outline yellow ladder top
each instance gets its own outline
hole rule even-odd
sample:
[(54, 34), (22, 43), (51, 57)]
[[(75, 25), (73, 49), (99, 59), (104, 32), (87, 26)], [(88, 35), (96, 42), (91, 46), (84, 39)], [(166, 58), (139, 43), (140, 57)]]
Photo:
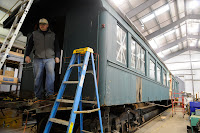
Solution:
[(86, 48), (75, 49), (73, 52), (73, 54), (80, 53), (81, 54), (85, 54), (86, 52), (87, 51), (91, 53), (94, 53), (93, 49), (89, 47), (84, 47)]

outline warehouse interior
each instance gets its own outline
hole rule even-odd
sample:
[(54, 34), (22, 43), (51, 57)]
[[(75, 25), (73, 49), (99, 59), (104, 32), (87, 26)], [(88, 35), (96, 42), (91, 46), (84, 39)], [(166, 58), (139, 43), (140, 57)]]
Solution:
[[(152, 106), (157, 106), (163, 111), (159, 113), (151, 119), (133, 129), (129, 129), (130, 127), (126, 125), (126, 132), (123, 126), (117, 128), (117, 127), (106, 128), (103, 132), (111, 132), (116, 133), (120, 132), (125, 133), (133, 132), (140, 133), (161, 133), (170, 132), (174, 133), (193, 132), (200, 132), (200, 109), (200, 102), (199, 98), (200, 88), (200, 15), (200, 0), (95, 0), (97, 1), (101, 1), (103, 6), (108, 4), (108, 11), (116, 12), (126, 24), (130, 26), (135, 32), (150, 48), (158, 59), (162, 63), (166, 66), (167, 70), (166, 78), (168, 87), (170, 92), (168, 101), (172, 102), (171, 104), (163, 105), (161, 99), (159, 104), (155, 101), (150, 104), (146, 102), (137, 101), (137, 107), (143, 109)], [(20, 98), (20, 93), (25, 96), (26, 92), (20, 92), (22, 79), (26, 81), (29, 80), (29, 73), (25, 75), (23, 71), (31, 66), (25, 63), (25, 54), (28, 32), (27, 26), (30, 22), (30, 27), (35, 28), (34, 24), (38, 22), (41, 17), (47, 17), (54, 31), (60, 38), (61, 53), (66, 49), (61, 45), (66, 42), (65, 38), (66, 30), (69, 26), (63, 21), (66, 19), (74, 20), (72, 16), (63, 17), (61, 14), (58, 18), (54, 16), (50, 17), (44, 15), (49, 12), (40, 8), (36, 14), (37, 6), (33, 6), (34, 11), (29, 10), (33, 16), (27, 14), (27, 21), (25, 20), (25, 26), (22, 25), (23, 32), (19, 30), (19, 32), (13, 43), (11, 51), (16, 52), (7, 57), (6, 64), (1, 68), (0, 75), (16, 78), (20, 83), (5, 83), (1, 80), (0, 89), (0, 104), (2, 104), (0, 117), (0, 132), (15, 132), (32, 133), (43, 132), (44, 129), (37, 129), (37, 121), (34, 119), (27, 122), (28, 116), (35, 114), (30, 114), (23, 112), (13, 111), (9, 109), (10, 103), (5, 102), (12, 102)], [(4, 24), (13, 13), (17, 7), (20, 7), (25, 0), (0, 0), (0, 43), (2, 47), (11, 27)], [(59, 90), (61, 83), (63, 74), (61, 70), (62, 63), (69, 58), (61, 55), (60, 61), (56, 66), (55, 90)], [(173, 75), (175, 81), (179, 83), (177, 94), (173, 94), (173, 90), (171, 87), (171, 75)], [(91, 19), (90, 27), (97, 24), (97, 21), (93, 21), (96, 17), (81, 16), (80, 18)], [(95, 41), (84, 40), (80, 37), (84, 43), (98, 42), (101, 35), (97, 33)], [(101, 14), (98, 18), (98, 25), (101, 30), (110, 26), (105, 24), (99, 25), (101, 17)], [(173, 109), (178, 105), (185, 110), (173, 114)], [(56, 8), (63, 7), (58, 11), (67, 11), (66, 7), (59, 2)], [(90, 35), (95, 32), (99, 32), (99, 29), (95, 30), (88, 29), (88, 34)], [(85, 6), (84, 2), (77, 1), (77, 7)], [(87, 131), (81, 130), (74, 126), (74, 132), (85, 132)], [(40, 105), (45, 108), (49, 103), (46, 101)], [(32, 0), (36, 3), (45, 4), (40, 0)], [(67, 50), (71, 52), (75, 46), (71, 48), (67, 45)], [(101, 54), (96, 56), (98, 59), (101, 64)], [(69, 37), (73, 34), (73, 30), (68, 30), (71, 32), (68, 37)], [(33, 85), (33, 73), (30, 78)], [(108, 108), (104, 107), (102, 111), (106, 112)], [(93, 9), (88, 9), (88, 13), (94, 11)], [(189, 106), (191, 101), (194, 105), (194, 107)], [(98, 132), (102, 132), (100, 127), (98, 126)], [(11, 103), (11, 106), (17, 106), (19, 105)], [(49, 4), (53, 7), (56, 2), (54, 0), (54, 4)], [(193, 110), (194, 114), (191, 111), (191, 108), (196, 108)], [(89, 0), (85, 0), (88, 2), (94, 3)], [(98, 68), (97, 71), (97, 81), (98, 79)], [(84, 23), (79, 27), (84, 27)], [(102, 113), (102, 117), (104, 117), (105, 113)], [(45, 126), (47, 121), (45, 121), (43, 125)], [(1, 54), (1, 59), (2, 61), (3, 54)], [(158, 73), (153, 70), (155, 75)], [(78, 27), (69, 27), (73, 29)], [(23, 107), (23, 110), (29, 110)], [(73, 14), (77, 15), (78, 11)], [(78, 10), (78, 8), (74, 8), (74, 10)], [(136, 80), (137, 82), (141, 82), (140, 80)], [(52, 108), (54, 101), (53, 102), (50, 109)], [(37, 106), (33, 106), (33, 108), (37, 108)], [(9, 117), (6, 116), (5, 112), (6, 112)], [(19, 113), (19, 117), (15, 115)], [(95, 50), (98, 49), (95, 45)], [(64, 132), (67, 132), (64, 127)], [(105, 10), (103, 8), (100, 12)], [(17, 118), (17, 122), (15, 123), (16, 118)], [(99, 75), (101, 75), (101, 69)], [(40, 117), (44, 117), (42, 114)], [(77, 37), (72, 37), (74, 39)], [(25, 78), (23, 79), (23, 74)], [(13, 98), (14, 96), (18, 98)], [(92, 132), (97, 132), (96, 130)]]

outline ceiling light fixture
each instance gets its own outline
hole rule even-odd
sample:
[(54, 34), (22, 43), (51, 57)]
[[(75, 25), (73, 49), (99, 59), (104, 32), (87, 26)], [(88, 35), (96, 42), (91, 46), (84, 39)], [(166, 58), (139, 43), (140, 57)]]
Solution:
[(156, 10), (155, 11), (155, 15), (158, 16), (165, 12), (169, 10), (169, 5), (168, 4), (164, 6), (163, 6)]
[(143, 24), (144, 23), (154, 18), (156, 16), (153, 14), (151, 14), (147, 16), (142, 19)]
[(158, 47), (154, 40), (152, 39), (153, 40), (149, 41), (149, 43), (153, 49), (157, 49)]
[(172, 30), (164, 34), (164, 36), (167, 36), (175, 32), (175, 30)]
[(163, 56), (165, 55), (161, 52), (157, 54), (159, 55), (158, 56), (161, 58), (165, 57)]
[(192, 0), (194, 1), (190, 1), (189, 5), (188, 3), (189, 7), (188, 5), (189, 9), (194, 9), (200, 5), (200, 2), (197, 0)]
[(125, 1), (126, 0), (112, 0), (115, 5), (118, 6), (122, 5)]
[(143, 23), (147, 22), (152, 19), (156, 16), (158, 16), (165, 12), (169, 10), (169, 5), (167, 5), (169, 4), (165, 5), (157, 9), (152, 13), (148, 15), (141, 19), (141, 20)]

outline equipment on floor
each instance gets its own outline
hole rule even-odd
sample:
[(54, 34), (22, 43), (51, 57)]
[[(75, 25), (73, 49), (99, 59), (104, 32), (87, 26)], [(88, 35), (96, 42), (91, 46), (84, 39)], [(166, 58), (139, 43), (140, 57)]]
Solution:
[(31, 6), (33, 2), (33, 0), (21, 0), (24, 1), (20, 4), (21, 6), (18, 12), (15, 16), (14, 22), (13, 23), (10, 29), (8, 34), (5, 39), (1, 47), (0, 52), (0, 53), (4, 52), (4, 54), (2, 54), (0, 61), (0, 70), (4, 64), (5, 60), (6, 60), (9, 53), (18, 35), (20, 29)]
[[(172, 106), (172, 118), (175, 113), (176, 115), (176, 112), (182, 112), (183, 114), (183, 119), (185, 114), (184, 100), (184, 96), (182, 92), (178, 93), (174, 92), (172, 92), (172, 100), (171, 98)], [(177, 106), (179, 106), (175, 104), (180, 104), (180, 105), (179, 109)]]
[[(67, 133), (72, 133), (73, 131), (74, 126), (76, 117), (76, 114), (80, 114), (80, 132), (86, 132), (83, 128), (83, 118), (82, 114), (85, 113), (90, 113), (98, 111), (101, 133), (103, 133), (103, 129), (101, 115), (100, 105), (98, 91), (96, 76), (95, 66), (94, 61), (93, 53), (93, 49), (86, 47), (87, 48), (82, 48), (74, 50), (73, 53), (73, 54), (63, 80), (59, 91), (53, 107), (48, 121), (44, 131), (44, 133), (49, 133), (50, 129), (51, 129), (52, 123), (56, 123), (68, 126), (67, 131)], [(92, 65), (94, 78), (96, 95), (97, 103), (98, 108), (96, 109), (89, 110), (83, 111), (82, 108), (82, 90), (85, 77), (85, 76), (88, 71), (87, 70), (86, 72), (89, 60), (89, 59), (90, 55), (92, 60)], [(69, 122), (67, 121), (55, 118), (56, 113), (60, 102), (67, 103), (73, 103), (73, 107), (71, 113)], [(67, 84), (78, 84), (77, 86), (76, 93), (74, 101), (72, 100), (63, 99), (62, 97), (65, 90)], [(69, 78), (72, 71), (73, 67), (78, 67), (78, 81), (68, 81)], [(85, 62), (81, 63), (81, 55), (82, 55), (85, 54), (84, 61)], [(76, 59), (77, 57), (77, 64), (75, 64)], [(78, 109), (79, 106), (79, 111), (77, 111)], [(92, 101), (87, 101), (90, 102)]]

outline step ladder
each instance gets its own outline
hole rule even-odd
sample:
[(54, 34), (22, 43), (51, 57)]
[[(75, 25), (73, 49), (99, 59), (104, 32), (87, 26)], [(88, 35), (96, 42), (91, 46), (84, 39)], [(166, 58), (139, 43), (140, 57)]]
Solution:
[[(1, 55), (0, 62), (0, 69), (1, 69), (5, 61), (6, 60), (9, 53), (18, 35), (20, 29), (31, 6), (33, 2), (33, 0), (20, 0), (22, 1), (21, 6), (18, 12), (15, 16), (14, 22), (13, 23), (10, 29), (8, 34), (4, 40), (4, 41), (1, 47), (0, 51)], [(4, 53), (4, 54), (2, 53), (3, 51)]]
[[(67, 133), (72, 133), (73, 131), (74, 126), (76, 117), (76, 114), (80, 114), (80, 132), (91, 132), (89, 131), (85, 131), (83, 128), (83, 113), (90, 113), (98, 111), (101, 133), (103, 133), (103, 129), (101, 115), (100, 105), (98, 91), (96, 76), (95, 66), (94, 61), (93, 53), (93, 49), (87, 47), (85, 48), (77, 49), (73, 51), (73, 54), (63, 80), (61, 85), (56, 99), (49, 118), (45, 128), (44, 133), (49, 133), (52, 125), (54, 123), (62, 124), (63, 125), (68, 126), (67, 129)], [(89, 59), (89, 58), (91, 55), (93, 72), (95, 87), (97, 103), (97, 106), (98, 108), (91, 110), (85, 110), (87, 111), (82, 110), (82, 89), (85, 77)], [(59, 106), (60, 102), (67, 103), (73, 103), (72, 112), (71, 110), (70, 120), (68, 121), (63, 120), (55, 118), (56, 113)], [(65, 90), (67, 84), (78, 84), (77, 87), (74, 101), (72, 100), (63, 99), (62, 97)], [(69, 78), (72, 70), (74, 67), (78, 67), (78, 81), (68, 81)], [(81, 63), (81, 55), (82, 55), (85, 54), (84, 61), (85, 62)], [(75, 64), (76, 59), (77, 57), (77, 64)], [(77, 111), (78, 109), (79, 106), (79, 111)], [(94, 101), (90, 101), (93, 102), (94, 104)]]
[[(171, 92), (172, 98), (171, 97), (172, 109), (172, 117), (175, 116), (173, 115), (177, 113), (175, 112), (182, 112), (183, 114), (183, 119), (185, 115), (185, 109), (184, 104), (185, 106), (184, 101), (184, 96), (183, 92), (176, 92), (178, 93), (174, 92)], [(180, 107), (176, 107), (179, 106), (175, 104), (180, 104)]]

